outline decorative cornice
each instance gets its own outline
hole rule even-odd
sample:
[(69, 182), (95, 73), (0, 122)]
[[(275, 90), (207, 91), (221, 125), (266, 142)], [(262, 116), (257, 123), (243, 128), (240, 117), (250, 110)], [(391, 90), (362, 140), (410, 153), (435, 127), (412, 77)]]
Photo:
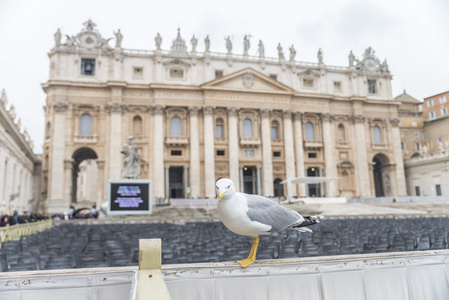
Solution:
[(400, 124), (400, 120), (397, 118), (390, 118), (390, 122), (393, 127), (398, 127)]
[(61, 102), (56, 102), (53, 104), (53, 108), (55, 112), (66, 112), (68, 109), (69, 105), (67, 103)]
[(198, 116), (199, 112), (201, 109), (202, 108), (195, 106), (191, 106), (193, 107), (188, 107), (189, 115), (192, 116)]
[(159, 105), (154, 105), (153, 108), (153, 113), (156, 114), (161, 114), (161, 115), (163, 114), (165, 110), (165, 106), (161, 105), (157, 104)]
[(109, 103), (105, 105), (105, 110), (109, 113), (120, 113), (124, 111), (124, 109), (128, 109), (124, 107), (126, 106), (119, 103)]
[(349, 117), (349, 120), (353, 123), (364, 123), (366, 118), (362, 115), (353, 115)]

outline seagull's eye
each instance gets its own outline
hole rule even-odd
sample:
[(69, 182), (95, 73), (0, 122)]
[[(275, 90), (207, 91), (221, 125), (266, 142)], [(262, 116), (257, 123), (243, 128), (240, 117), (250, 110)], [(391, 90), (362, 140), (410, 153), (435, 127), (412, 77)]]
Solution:
[(227, 188), (229, 189), (231, 185), (228, 185)]

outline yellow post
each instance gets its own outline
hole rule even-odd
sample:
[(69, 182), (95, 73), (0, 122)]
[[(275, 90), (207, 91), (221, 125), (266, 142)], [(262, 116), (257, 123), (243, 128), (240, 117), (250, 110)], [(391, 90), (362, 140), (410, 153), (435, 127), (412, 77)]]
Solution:
[(163, 300), (167, 300), (171, 299), (170, 295), (161, 273), (161, 239), (149, 239), (143, 240), (142, 238), (139, 242), (139, 266), (136, 296), (137, 300), (152, 299)]

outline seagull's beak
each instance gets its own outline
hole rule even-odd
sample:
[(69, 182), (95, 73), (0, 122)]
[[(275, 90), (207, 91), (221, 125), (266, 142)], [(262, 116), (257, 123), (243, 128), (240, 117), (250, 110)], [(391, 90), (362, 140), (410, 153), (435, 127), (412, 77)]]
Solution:
[(218, 199), (221, 203), (223, 196), (226, 194), (224, 193), (221, 191), (220, 190), (218, 197)]

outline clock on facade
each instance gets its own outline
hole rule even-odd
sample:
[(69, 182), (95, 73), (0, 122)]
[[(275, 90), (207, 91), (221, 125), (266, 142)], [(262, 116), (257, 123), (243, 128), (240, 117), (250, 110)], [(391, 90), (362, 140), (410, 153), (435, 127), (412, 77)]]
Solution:
[(365, 66), (368, 70), (372, 71), (376, 69), (376, 62), (372, 59), (367, 59), (365, 62)]
[(96, 46), (97, 44), (97, 38), (95, 35), (91, 34), (85, 34), (81, 36), (80, 35), (80, 40), (82, 45), (87, 48), (92, 48)]

